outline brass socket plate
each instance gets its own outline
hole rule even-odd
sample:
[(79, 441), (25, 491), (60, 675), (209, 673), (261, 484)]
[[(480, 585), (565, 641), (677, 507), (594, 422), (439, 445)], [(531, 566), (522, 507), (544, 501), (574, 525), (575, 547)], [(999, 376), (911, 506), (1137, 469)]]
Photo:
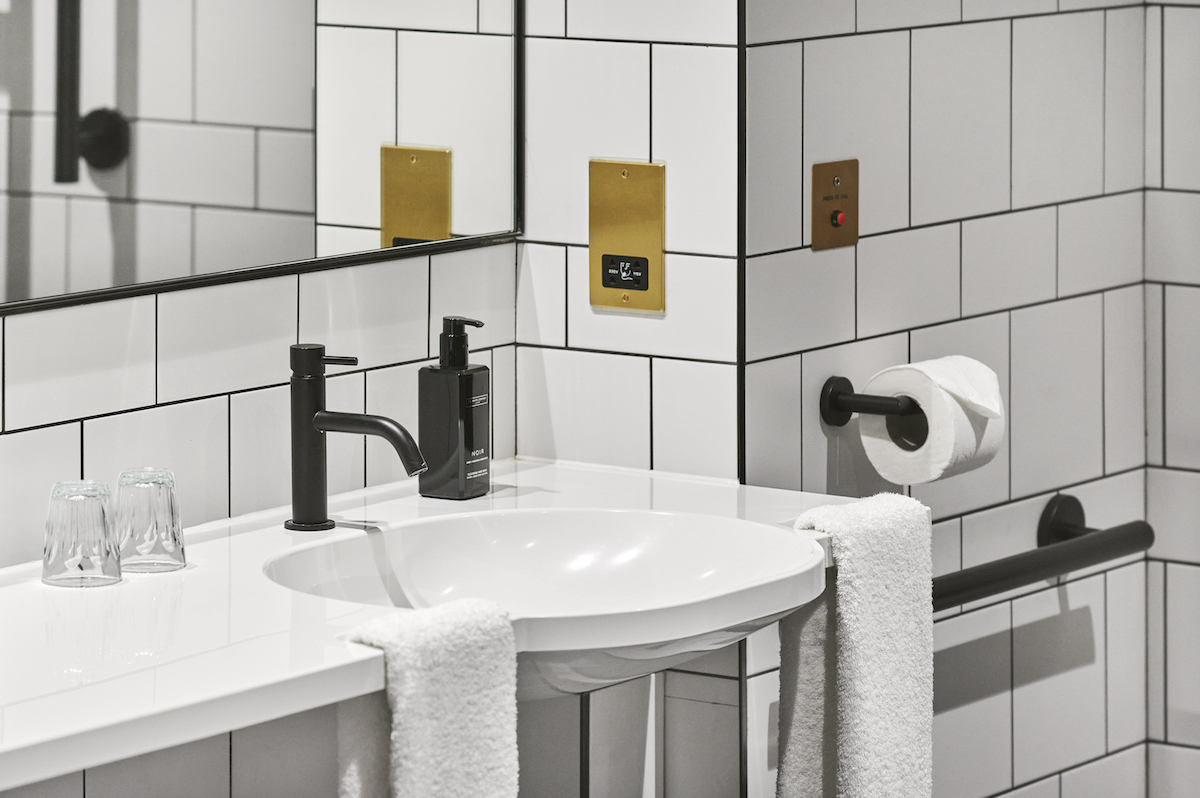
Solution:
[(447, 239), (451, 237), (451, 150), (447, 148), (431, 148), (383, 145), (381, 149), (381, 247), (392, 247), (394, 238), (406, 239), (406, 243)]
[[(665, 164), (656, 163), (592, 160), (589, 164), (589, 244), (590, 302), (593, 307), (660, 313), (665, 312)], [(618, 287), (605, 286), (605, 257), (636, 260), (645, 271), (643, 277), (627, 284), (645, 286), (644, 291), (625, 287), (624, 275), (611, 279)]]
[[(811, 249), (819, 250), (856, 245), (859, 235), (859, 160), (843, 160), (812, 165), (812, 190)], [(845, 213), (845, 222), (839, 227), (833, 222), (836, 213)]]

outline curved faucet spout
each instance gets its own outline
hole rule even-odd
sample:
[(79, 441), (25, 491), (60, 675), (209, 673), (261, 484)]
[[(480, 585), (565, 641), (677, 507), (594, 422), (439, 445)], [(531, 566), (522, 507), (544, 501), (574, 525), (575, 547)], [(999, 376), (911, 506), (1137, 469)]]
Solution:
[(321, 432), (341, 432), (355, 434), (373, 435), (384, 438), (394, 447), (409, 477), (413, 477), (427, 470), (427, 464), (417, 445), (409, 433), (403, 426), (391, 419), (375, 415), (337, 412), (322, 410), (315, 413), (312, 425)]

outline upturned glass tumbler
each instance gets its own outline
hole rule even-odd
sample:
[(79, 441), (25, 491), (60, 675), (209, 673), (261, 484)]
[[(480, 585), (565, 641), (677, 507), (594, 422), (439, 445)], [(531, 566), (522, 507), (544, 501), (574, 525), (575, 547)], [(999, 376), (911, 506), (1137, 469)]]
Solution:
[(116, 529), (119, 542), (122, 568), (128, 572), (165, 572), (183, 568), (186, 564), (180, 517), (173, 473), (167, 469), (148, 467), (123, 471), (119, 477), (117, 491), (117, 516)]
[(108, 486), (98, 481), (81, 480), (56, 483), (52, 489), (47, 519), (42, 581), (49, 585), (73, 587), (89, 587), (113, 584), (121, 580), (121, 566), (117, 543), (112, 526), (111, 495)]

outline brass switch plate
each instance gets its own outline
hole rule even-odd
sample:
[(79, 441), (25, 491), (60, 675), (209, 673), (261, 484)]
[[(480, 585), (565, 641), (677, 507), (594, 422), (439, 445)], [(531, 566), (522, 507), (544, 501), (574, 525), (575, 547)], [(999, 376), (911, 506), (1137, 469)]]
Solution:
[[(814, 164), (812, 168), (812, 194), (811, 249), (818, 250), (856, 245), (859, 235), (859, 163), (857, 159), (843, 161)], [(844, 214), (844, 223), (838, 226), (834, 218), (839, 214)]]
[(591, 306), (646, 312), (665, 313), (665, 164), (592, 160), (589, 164), (589, 246), (590, 300)]
[(447, 239), (451, 237), (451, 149), (392, 146), (381, 146), (381, 247), (392, 247), (395, 238), (405, 239), (401, 243)]

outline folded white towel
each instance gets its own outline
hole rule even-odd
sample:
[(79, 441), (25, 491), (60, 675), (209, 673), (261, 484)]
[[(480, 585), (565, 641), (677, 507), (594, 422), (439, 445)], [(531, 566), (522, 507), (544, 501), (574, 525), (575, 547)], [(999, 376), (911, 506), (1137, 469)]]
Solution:
[(516, 652), (512, 627), (504, 610), (489, 600), (465, 599), (425, 610), (396, 612), (374, 619), (351, 631), (350, 640), (382, 648), (385, 656), (387, 702), (376, 693), (339, 704), (339, 798), (389, 798), (410, 798), (516, 798), (518, 791), (518, 764), (516, 730)]
[(778, 798), (929, 798), (932, 791), (932, 698), (931, 527), (928, 509), (913, 499), (896, 494), (881, 494), (851, 504), (819, 507), (797, 518), (796, 528), (821, 530), (831, 536), (836, 575), (822, 597), (792, 614), (781, 623), (780, 753), (777, 786)]

